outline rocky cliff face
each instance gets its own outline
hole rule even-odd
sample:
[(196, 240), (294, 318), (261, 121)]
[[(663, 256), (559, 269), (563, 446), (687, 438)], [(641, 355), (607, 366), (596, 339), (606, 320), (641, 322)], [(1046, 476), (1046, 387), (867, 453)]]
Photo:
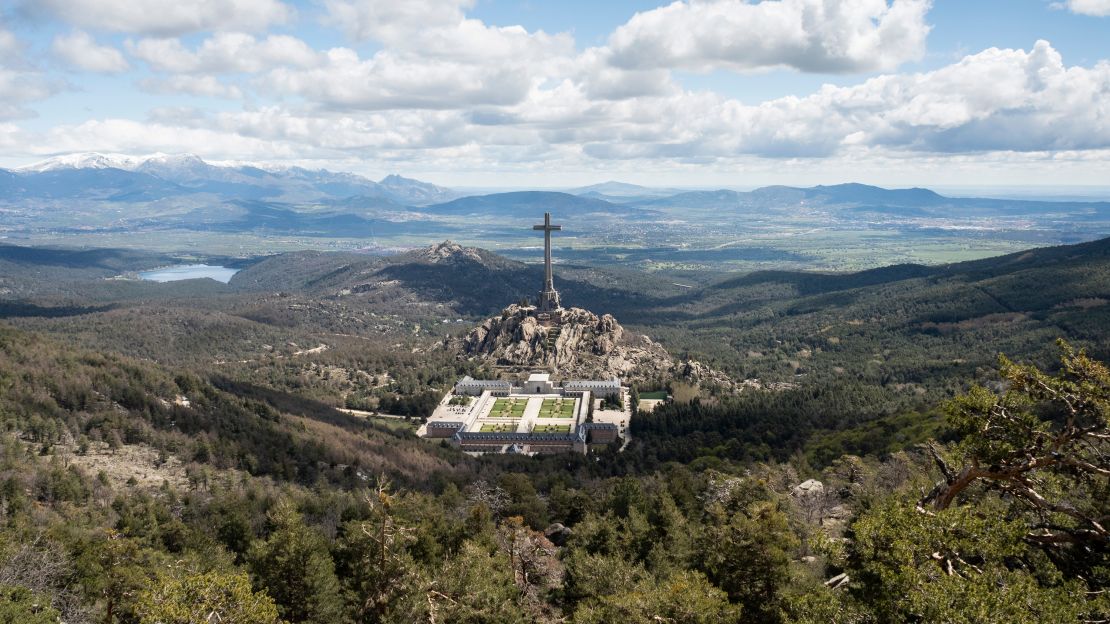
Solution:
[(561, 324), (556, 327), (545, 327), (531, 313), (531, 309), (512, 304), (499, 315), (488, 319), (462, 339), (460, 349), (464, 355), (491, 361), (499, 365), (522, 369), (548, 369), (564, 377), (604, 379), (616, 376), (627, 382), (659, 381), (677, 378), (697, 383), (712, 380), (730, 385), (732, 381), (696, 362), (676, 362), (663, 346), (646, 337), (627, 333), (612, 315), (599, 316), (585, 309), (571, 308), (564, 310)]

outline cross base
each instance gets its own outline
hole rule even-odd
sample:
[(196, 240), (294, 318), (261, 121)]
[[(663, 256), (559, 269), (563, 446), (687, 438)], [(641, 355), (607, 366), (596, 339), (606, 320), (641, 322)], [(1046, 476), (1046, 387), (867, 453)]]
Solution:
[(561, 309), (561, 306), (558, 292), (553, 289), (541, 291), (537, 307), (537, 312), (553, 312)]

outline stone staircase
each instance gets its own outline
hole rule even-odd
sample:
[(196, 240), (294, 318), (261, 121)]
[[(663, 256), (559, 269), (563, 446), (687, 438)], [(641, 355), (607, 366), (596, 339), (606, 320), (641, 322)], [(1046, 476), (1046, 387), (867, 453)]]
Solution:
[(548, 332), (545, 344), (546, 349), (550, 351), (554, 348), (556, 341), (559, 336), (561, 332), (561, 328), (559, 326), (555, 326), (550, 328)]

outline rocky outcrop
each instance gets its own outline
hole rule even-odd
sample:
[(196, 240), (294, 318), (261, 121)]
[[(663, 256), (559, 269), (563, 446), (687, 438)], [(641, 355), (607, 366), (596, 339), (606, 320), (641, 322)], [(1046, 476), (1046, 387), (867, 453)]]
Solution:
[(467, 260), (480, 263), (484, 261), (478, 249), (463, 246), (450, 240), (446, 240), (437, 244), (417, 250), (414, 255), (421, 260), (433, 263), (438, 263), (447, 261), (454, 262), (461, 260)]
[(484, 359), (501, 366), (523, 369), (546, 369), (566, 377), (603, 379), (617, 377), (627, 382), (658, 382), (677, 378), (699, 383), (709, 380), (732, 385), (726, 377), (696, 362), (676, 362), (663, 346), (647, 337), (628, 332), (609, 314), (599, 316), (585, 309), (571, 308), (563, 310), (560, 323), (551, 325), (541, 322), (534, 314), (534, 308), (511, 305), (498, 316), (487, 319), (461, 340), (460, 350), (467, 357)]

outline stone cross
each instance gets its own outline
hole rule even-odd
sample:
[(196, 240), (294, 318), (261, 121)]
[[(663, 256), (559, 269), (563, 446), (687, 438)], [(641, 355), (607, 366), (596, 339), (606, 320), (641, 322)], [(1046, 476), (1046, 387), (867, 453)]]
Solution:
[(551, 246), (551, 231), (561, 231), (561, 225), (552, 225), (550, 213), (545, 213), (545, 223), (538, 225), (534, 225), (532, 229), (544, 231), (545, 239), (545, 280), (543, 289), (540, 294), (538, 310), (542, 312), (550, 312), (560, 308), (559, 297), (553, 285)]

